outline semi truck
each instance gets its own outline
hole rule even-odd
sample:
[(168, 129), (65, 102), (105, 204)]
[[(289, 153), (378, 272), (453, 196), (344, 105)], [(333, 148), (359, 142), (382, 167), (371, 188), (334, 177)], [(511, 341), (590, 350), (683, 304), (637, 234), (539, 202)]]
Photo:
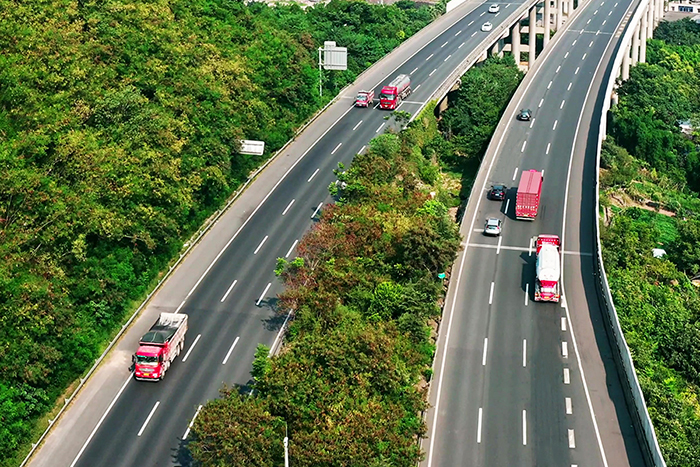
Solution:
[(537, 215), (540, 201), (543, 177), (543, 173), (535, 170), (530, 170), (522, 172), (517, 191), (515, 213), (517, 219), (526, 220), (534, 220)]
[(560, 274), (560, 238), (555, 235), (542, 234), (537, 237), (536, 246), (536, 277), (534, 297), (535, 301), (542, 301), (559, 302), (560, 298), (560, 288), (559, 284)]
[(411, 92), (411, 84), (409, 75), (401, 74), (392, 80), (388, 85), (383, 87), (380, 94), (380, 108), (385, 109), (394, 110), (400, 105), (401, 101), (407, 97)]
[(180, 353), (184, 347), (185, 335), (188, 328), (188, 316), (184, 314), (166, 313), (161, 313), (157, 321), (140, 340), (138, 349), (133, 358), (134, 377), (138, 380), (157, 381), (162, 380), (173, 361)]

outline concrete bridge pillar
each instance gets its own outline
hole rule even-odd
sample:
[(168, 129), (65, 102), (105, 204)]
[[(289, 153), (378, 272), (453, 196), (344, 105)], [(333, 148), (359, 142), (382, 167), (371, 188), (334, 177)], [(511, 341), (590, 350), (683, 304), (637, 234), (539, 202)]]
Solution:
[(551, 0), (544, 0), (545, 5), (544, 6), (543, 27), (544, 25), (543, 47), (546, 47), (548, 43), (550, 38), (550, 34), (551, 8)]
[(631, 65), (634, 66), (638, 63), (639, 59), (639, 50), (640, 46), (639, 41), (640, 26), (638, 23), (632, 36), (631, 55)]
[(561, 0), (555, 0), (555, 6), (556, 11), (555, 13), (556, 19), (555, 21), (556, 29), (558, 32), (561, 28), (562, 24), (562, 7), (563, 1)]
[(648, 27), (647, 22), (647, 15), (645, 11), (641, 18), (641, 27), (639, 31), (640, 37), (640, 42), (639, 61), (645, 64), (646, 60), (646, 53), (647, 31)]
[(492, 56), (499, 55), (500, 51), (500, 40), (499, 40), (491, 47), (490, 54)]
[(650, 39), (653, 37), (654, 21), (653, 9), (650, 3), (647, 7), (646, 14), (645, 13), (647, 27), (645, 32), (646, 34), (646, 39)]
[(664, 0), (657, 0), (657, 13), (658, 17), (657, 20), (657, 24), (660, 22), (663, 17), (664, 11)]
[(625, 82), (628, 78), (629, 80), (630, 58), (630, 48), (628, 45), (623, 56), (622, 65), (622, 70), (621, 79)]
[(520, 27), (520, 21), (518, 21), (511, 27), (511, 49), (516, 65), (520, 66), (520, 48), (521, 44)]
[(529, 14), (529, 47), (528, 66), (528, 70), (532, 67), (536, 58), (536, 15), (537, 9), (536, 5), (530, 9)]

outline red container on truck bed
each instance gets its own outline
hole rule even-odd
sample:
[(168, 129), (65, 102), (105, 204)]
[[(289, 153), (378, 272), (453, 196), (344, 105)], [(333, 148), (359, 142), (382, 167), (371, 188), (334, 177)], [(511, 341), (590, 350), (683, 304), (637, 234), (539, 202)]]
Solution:
[(386, 86), (383, 87), (380, 94), (380, 107), (383, 109), (388, 109), (392, 110), (397, 108), (401, 101), (409, 95), (411, 91), (410, 82), (410, 76), (404, 74), (399, 75)]
[(515, 213), (517, 219), (534, 220), (538, 211), (542, 186), (543, 174), (535, 170), (530, 170), (522, 172), (517, 191)]

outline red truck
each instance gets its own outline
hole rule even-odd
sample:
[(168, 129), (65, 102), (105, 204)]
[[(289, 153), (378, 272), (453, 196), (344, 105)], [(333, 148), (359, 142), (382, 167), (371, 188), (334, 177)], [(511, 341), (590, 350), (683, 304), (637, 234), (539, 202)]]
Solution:
[(515, 213), (517, 219), (534, 220), (537, 215), (540, 199), (543, 177), (543, 172), (539, 172), (535, 170), (530, 170), (522, 172), (517, 191)]
[(355, 101), (355, 107), (369, 107), (374, 104), (374, 100), (375, 94), (374, 90), (368, 91), (362, 90), (358, 92)]
[(134, 377), (138, 380), (158, 381), (163, 379), (172, 362), (180, 353), (184, 347), (185, 335), (188, 328), (188, 318), (186, 314), (161, 313), (157, 321), (141, 339), (136, 353), (133, 358), (134, 368)]
[(559, 302), (560, 298), (560, 289), (559, 285), (560, 273), (560, 238), (555, 235), (549, 235), (543, 234), (538, 236), (536, 246), (536, 280), (534, 297), (535, 301), (544, 301)]
[(391, 110), (395, 109), (400, 105), (401, 101), (407, 97), (411, 93), (410, 80), (410, 76), (403, 74), (399, 75), (386, 86), (383, 87), (380, 94), (380, 107), (383, 109), (387, 109)]

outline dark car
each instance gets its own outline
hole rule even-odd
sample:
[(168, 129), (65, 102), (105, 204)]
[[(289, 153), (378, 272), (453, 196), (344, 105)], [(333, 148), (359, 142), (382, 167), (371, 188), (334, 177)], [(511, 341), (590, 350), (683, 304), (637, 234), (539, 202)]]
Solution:
[(491, 186), (491, 188), (488, 193), (488, 199), (502, 201), (506, 198), (507, 188), (504, 184), (496, 184)]
[(518, 114), (516, 118), (519, 120), (524, 121), (530, 121), (532, 116), (532, 111), (529, 109), (521, 109)]

